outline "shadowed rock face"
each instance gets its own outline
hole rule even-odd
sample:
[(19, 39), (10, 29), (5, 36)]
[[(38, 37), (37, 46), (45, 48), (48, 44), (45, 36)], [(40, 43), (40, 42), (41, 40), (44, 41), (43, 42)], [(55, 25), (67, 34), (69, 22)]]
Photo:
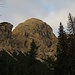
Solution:
[(24, 52), (26, 52), (30, 50), (31, 48), (31, 43), (34, 38), (34, 40), (35, 44), (40, 47), (37, 49), (37, 57), (42, 58), (47, 58), (49, 56), (54, 56), (56, 53), (56, 49), (57, 39), (53, 32), (51, 27), (47, 24), (44, 22), (40, 20), (35, 18), (30, 18), (32, 19), (28, 19), (28, 20), (24, 22), (19, 24), (13, 31), (12, 34), (13, 32), (14, 42), (18, 47), (19, 49), (20, 50)]
[(12, 31), (12, 29), (13, 25), (7, 22), (4, 22), (0, 23), (0, 50), (6, 49), (5, 50), (9, 49), (10, 43), (9, 43), (11, 39)]
[(2, 22), (1, 24), (0, 22), (0, 40), (4, 40), (10, 38), (11, 38), (12, 30), (13, 25), (9, 24), (11, 23), (6, 22)]
[(4, 50), (13, 52), (14, 50), (16, 51), (18, 50), (23, 52), (27, 52), (31, 50), (31, 45), (33, 39), (37, 47), (39, 47), (37, 50), (37, 59), (41, 60), (38, 58), (46, 58), (50, 56), (54, 56), (56, 53), (57, 38), (56, 37), (53, 32), (51, 27), (47, 24), (44, 22), (40, 20), (35, 18), (31, 18), (24, 22), (19, 24), (13, 31), (12, 33), (12, 29), (13, 25), (7, 22), (4, 22), (0, 23), (0, 50)]

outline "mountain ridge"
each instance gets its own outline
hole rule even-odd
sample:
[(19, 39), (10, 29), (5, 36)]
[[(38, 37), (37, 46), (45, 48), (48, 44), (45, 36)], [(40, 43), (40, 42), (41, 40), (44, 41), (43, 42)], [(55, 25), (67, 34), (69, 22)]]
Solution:
[[(10, 32), (9, 32), (8, 33), (7, 36), (11, 33), (11, 38), (9, 42), (8, 40), (8, 44), (8, 45), (7, 44), (7, 43), (3, 42), (7, 45), (7, 47), (5, 47), (5, 49), (9, 49), (9, 51), (15, 51), (13, 50), (17, 51), (18, 50), (23, 52), (27, 52), (31, 50), (31, 43), (33, 39), (35, 43), (38, 47), (40, 44), (40, 46), (37, 50), (37, 57), (40, 58), (47, 58), (48, 57), (53, 56), (57, 53), (56, 52), (57, 39), (54, 33), (53, 32), (52, 28), (46, 23), (41, 20), (40, 20), (36, 18), (32, 18), (27, 20), (26, 21), (21, 23), (16, 27), (15, 28), (12, 32), (12, 30), (10, 27)], [(10, 50), (8, 47), (9, 44)], [(10, 26), (12, 26), (11, 23)], [(1, 46), (1, 42), (0, 44)], [(8, 31), (8, 28), (7, 30)]]

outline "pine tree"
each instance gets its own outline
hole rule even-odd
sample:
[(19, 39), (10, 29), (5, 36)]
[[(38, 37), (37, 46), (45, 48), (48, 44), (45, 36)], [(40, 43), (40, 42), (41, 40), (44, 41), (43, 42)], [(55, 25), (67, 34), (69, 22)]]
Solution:
[(64, 28), (61, 22), (60, 21), (59, 33), (58, 31), (59, 36), (58, 34), (58, 40), (57, 51), (58, 55), (64, 52), (66, 53), (66, 47), (68, 47), (64, 45), (66, 45), (66, 31), (65, 33)]
[(68, 26), (67, 29), (68, 27), (68, 32), (69, 32), (67, 41), (69, 42), (67, 42), (68, 48), (68, 56), (69, 60), (68, 58), (68, 63), (70, 75), (73, 75), (71, 74), (75, 75), (74, 71), (75, 73), (75, 71), (72, 70), (75, 70), (74, 67), (75, 69), (75, 17), (73, 17), (69, 12), (68, 22)]
[(37, 50), (37, 49), (40, 47), (36, 45), (34, 39), (32, 39), (31, 46), (31, 50), (29, 52), (30, 56), (34, 56), (35, 58)]
[(69, 14), (68, 21), (67, 26), (68, 24), (67, 28), (69, 29), (67, 29), (69, 33), (70, 34), (71, 34), (75, 35), (75, 19), (71, 14), (70, 12)]
[(57, 51), (57, 64), (55, 68), (55, 75), (66, 75), (68, 74), (64, 74), (68, 65), (67, 64), (67, 36), (65, 30), (64, 32), (64, 28), (61, 22), (60, 23), (59, 30), (58, 35), (59, 33), (58, 38)]
[(75, 39), (74, 41), (75, 37), (75, 17), (73, 17), (69, 12), (68, 23), (68, 27), (67, 28), (69, 33), (68, 36), (68, 44), (67, 42), (68, 46), (69, 55), (73, 56), (71, 55), (75, 55), (75, 45), (74, 47), (75, 43)]

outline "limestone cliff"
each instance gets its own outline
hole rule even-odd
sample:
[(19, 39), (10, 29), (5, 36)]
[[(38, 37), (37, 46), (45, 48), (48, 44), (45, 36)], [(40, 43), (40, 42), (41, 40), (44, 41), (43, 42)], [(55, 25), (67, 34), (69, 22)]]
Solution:
[(57, 38), (56, 37), (53, 32), (52, 28), (47, 24), (41, 20), (34, 18), (32, 18), (25, 21), (26, 22), (20, 23), (12, 32), (12, 29), (13, 25), (7, 22), (4, 22), (0, 23), (0, 50), (4, 50), (12, 52), (15, 50), (15, 51), (19, 51), (18, 50), (23, 52), (27, 52), (31, 50), (31, 44), (33, 39), (35, 43), (38, 48), (37, 51), (37, 58), (46, 58), (50, 56), (54, 56), (56, 53)]
[(37, 46), (39, 46), (38, 50), (37, 51), (37, 57), (42, 58), (47, 58), (49, 56), (54, 56), (56, 53), (56, 49), (57, 39), (53, 32), (52, 28), (47, 24), (44, 22), (40, 20), (35, 18), (32, 18), (25, 21), (26, 22), (21, 23), (14, 29), (12, 33), (13, 33), (14, 40), (14, 44), (16, 44), (19, 50), (24, 51), (22, 52), (26, 52), (30, 50), (31, 48), (31, 43), (34, 38), (34, 40)]
[(0, 24), (0, 50), (11, 50), (11, 42), (10, 44), (11, 40), (12, 34), (12, 29), (13, 25), (7, 22), (3, 22), (1, 23)]

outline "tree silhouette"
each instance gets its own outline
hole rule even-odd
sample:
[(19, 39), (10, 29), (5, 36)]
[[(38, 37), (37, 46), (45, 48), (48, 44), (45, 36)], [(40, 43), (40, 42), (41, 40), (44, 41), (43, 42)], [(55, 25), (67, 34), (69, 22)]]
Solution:
[(69, 29), (67, 29), (69, 33), (70, 34), (71, 34), (75, 35), (75, 19), (71, 14), (70, 12), (69, 14), (68, 21), (67, 26), (68, 24), (67, 28)]
[[(68, 67), (67, 63), (68, 65), (67, 60), (68, 60), (67, 57), (68, 53), (67, 48), (67, 36), (65, 30), (64, 32), (64, 28), (61, 22), (60, 23), (59, 30), (58, 34), (59, 32), (58, 38), (57, 51), (57, 62), (56, 60), (57, 64), (55, 68), (55, 75), (62, 75), (67, 74), (65, 72)], [(64, 67), (64, 68), (63, 69), (63, 67)]]
[(34, 41), (34, 39), (32, 39), (31, 46), (31, 50), (29, 52), (30, 56), (36, 57), (36, 53), (38, 48), (40, 47), (36, 45)]
[(66, 31), (65, 33), (64, 28), (61, 22), (60, 21), (59, 33), (58, 31), (59, 36), (58, 34), (58, 39), (57, 52), (59, 56), (61, 53), (66, 53), (67, 49), (66, 46), (67, 48), (66, 44), (67, 36), (66, 35)]

